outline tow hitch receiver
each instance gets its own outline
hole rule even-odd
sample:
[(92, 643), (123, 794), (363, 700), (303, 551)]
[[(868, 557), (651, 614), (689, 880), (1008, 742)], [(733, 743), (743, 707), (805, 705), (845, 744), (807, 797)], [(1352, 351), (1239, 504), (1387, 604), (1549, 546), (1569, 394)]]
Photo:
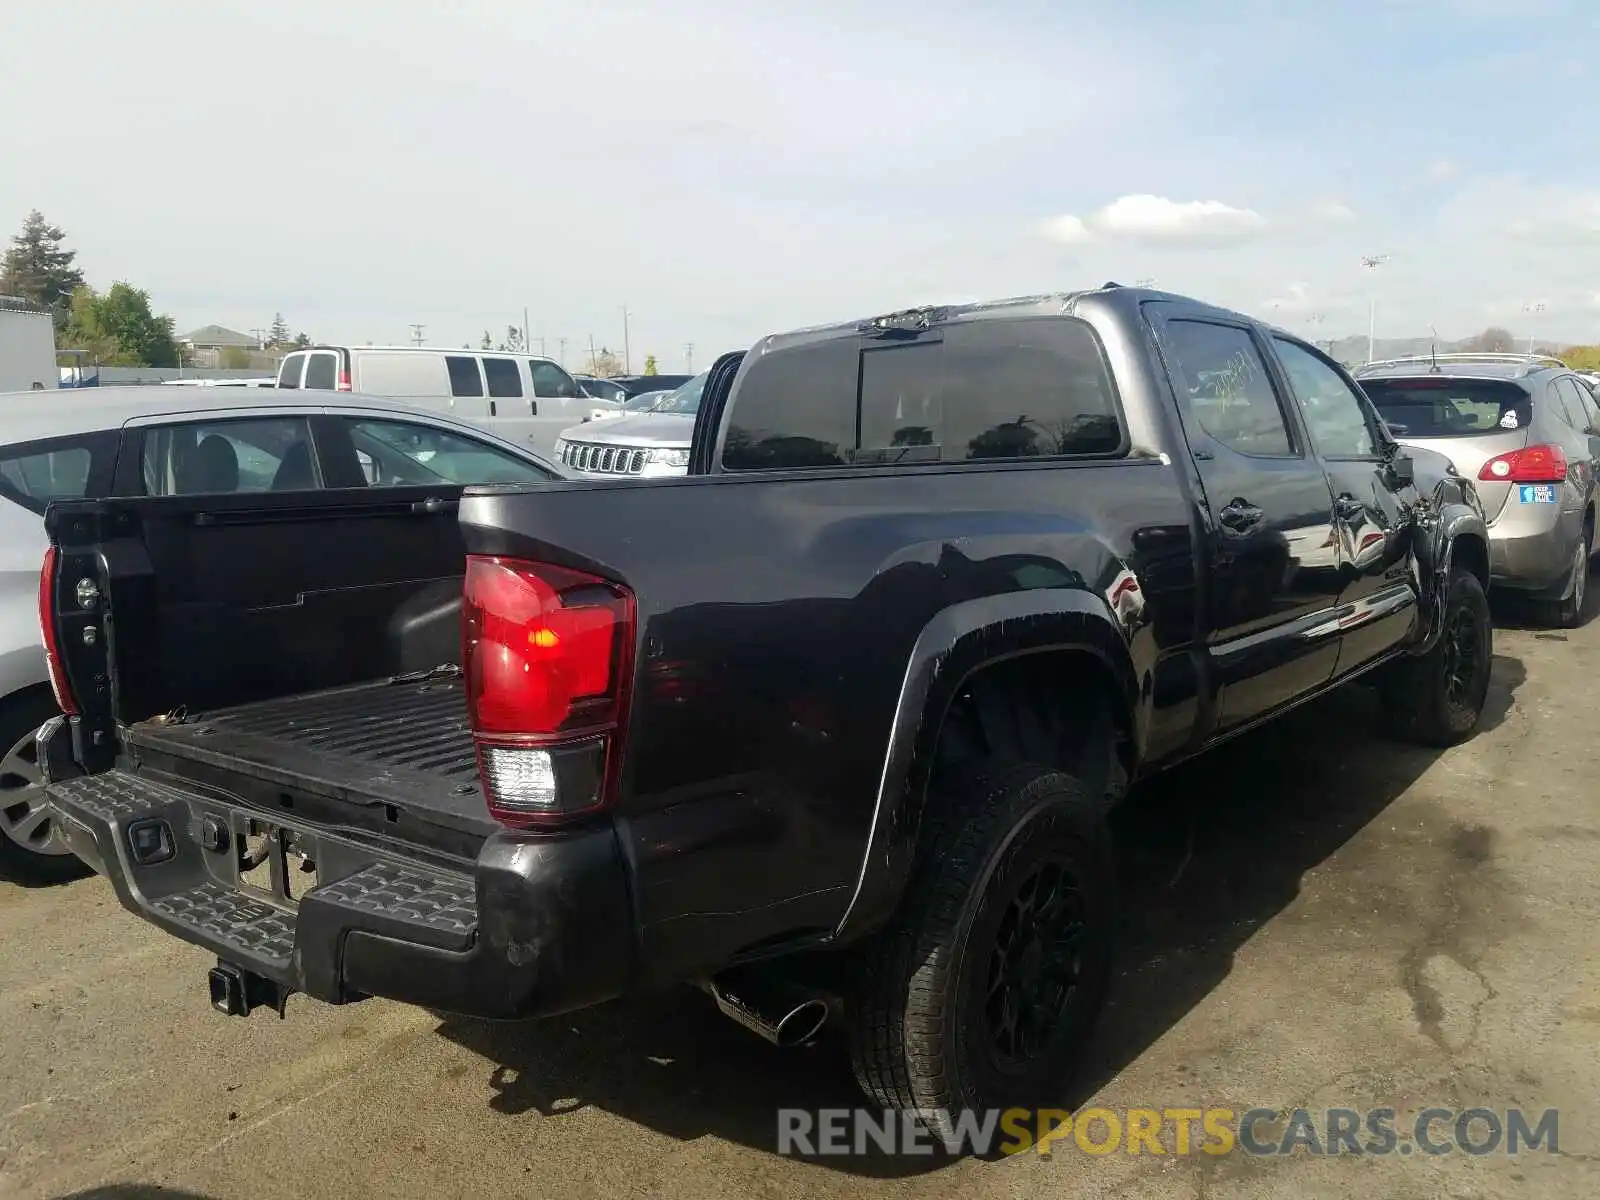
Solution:
[(229, 963), (220, 961), (209, 973), (208, 980), (211, 1006), (217, 1011), (226, 1015), (247, 1016), (256, 1008), (269, 1007), (277, 1011), (280, 1019), (284, 1018), (286, 1004), (290, 991), (277, 982)]

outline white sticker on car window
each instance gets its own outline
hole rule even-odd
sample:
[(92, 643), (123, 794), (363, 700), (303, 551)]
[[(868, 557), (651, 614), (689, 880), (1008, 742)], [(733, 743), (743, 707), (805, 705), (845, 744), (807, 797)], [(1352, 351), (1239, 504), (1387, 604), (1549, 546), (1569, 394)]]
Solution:
[(1519, 425), (1518, 415), (1514, 409), (1505, 412), (1499, 420), (1499, 426), (1504, 429), (1517, 429)]

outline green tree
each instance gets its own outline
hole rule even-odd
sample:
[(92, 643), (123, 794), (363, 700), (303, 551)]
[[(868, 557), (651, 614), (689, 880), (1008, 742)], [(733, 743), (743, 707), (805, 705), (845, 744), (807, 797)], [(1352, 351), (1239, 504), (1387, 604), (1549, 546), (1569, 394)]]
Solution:
[(312, 345), (312, 341), (306, 333), (302, 331), (297, 334), (294, 339), (292, 345), (293, 349), (305, 349)]
[(63, 333), (64, 348), (84, 349), (101, 364), (170, 367), (178, 365), (179, 353), (171, 316), (156, 316), (151, 310), (148, 293), (124, 282), (117, 282), (103, 295), (98, 295), (89, 287), (81, 286), (73, 294), (70, 314)]
[(223, 369), (238, 370), (250, 368), (250, 352), (242, 347), (227, 347), (222, 350), (220, 357), (220, 365)]
[(287, 348), (291, 343), (292, 338), (290, 330), (281, 313), (275, 313), (273, 322), (269, 329), (265, 343), (266, 347), (277, 349)]
[(74, 293), (85, 284), (82, 273), (74, 264), (77, 252), (63, 248), (64, 231), (59, 227), (49, 224), (37, 209), (28, 215), (19, 234), (15, 235), (0, 267), (0, 294), (20, 296), (52, 311), (58, 331), (66, 324)]
[(505, 342), (500, 349), (512, 352), (522, 352), (525, 348), (525, 339), (524, 332), (515, 326), (508, 326)]
[(652, 354), (646, 356), (642, 372), (646, 376), (654, 376), (658, 374), (658, 369), (656, 357)]
[(620, 357), (607, 348), (602, 347), (599, 351), (591, 355), (590, 374), (604, 379), (622, 374), (622, 363)]
[(480, 349), (485, 350), (489, 350), (493, 348), (493, 340), (489, 332), (486, 329), (483, 333), (480, 345)]

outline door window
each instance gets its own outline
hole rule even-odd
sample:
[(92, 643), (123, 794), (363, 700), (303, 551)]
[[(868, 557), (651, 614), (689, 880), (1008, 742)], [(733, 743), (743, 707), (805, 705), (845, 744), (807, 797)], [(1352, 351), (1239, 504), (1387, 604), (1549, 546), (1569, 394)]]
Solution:
[(456, 397), (481, 397), (484, 393), (478, 360), (474, 357), (458, 356), (446, 356), (446, 362), (452, 395)]
[(1593, 430), (1595, 421), (1600, 415), (1593, 397), (1583, 385), (1571, 377), (1564, 377), (1557, 382), (1566, 400), (1566, 411), (1572, 419), (1569, 423), (1578, 431), (1587, 433)]
[(242, 420), (208, 421), (146, 428), (141, 465), (145, 492), (153, 496), (255, 493), (271, 491), (304, 490), (320, 488), (307, 420), (299, 417), (276, 417)]
[(575, 380), (559, 366), (553, 362), (541, 360), (530, 360), (529, 364), (535, 397), (544, 398), (576, 398), (580, 396), (581, 390)]
[(1165, 324), (1166, 339), (1174, 358), (1174, 381), (1187, 399), (1188, 409), (1205, 433), (1221, 445), (1244, 455), (1267, 457), (1283, 457), (1296, 455), (1287, 424), (1264, 362), (1250, 333), (1243, 328), (1190, 320), (1172, 320)]
[(1364, 403), (1336, 370), (1321, 358), (1299, 344), (1276, 337), (1274, 342), (1279, 358), (1289, 378), (1292, 392), (1302, 411), (1313, 445), (1327, 459), (1376, 457), (1377, 448)]
[(277, 380), (277, 387), (281, 388), (300, 389), (302, 373), (305, 367), (307, 355), (301, 354), (292, 354), (285, 357), (280, 364), (279, 374)]
[(537, 483), (559, 478), (555, 473), (532, 460), (466, 436), (425, 424), (387, 420), (347, 418), (347, 426), (369, 484), (376, 486), (400, 486), (444, 483), (466, 485), (502, 483)]

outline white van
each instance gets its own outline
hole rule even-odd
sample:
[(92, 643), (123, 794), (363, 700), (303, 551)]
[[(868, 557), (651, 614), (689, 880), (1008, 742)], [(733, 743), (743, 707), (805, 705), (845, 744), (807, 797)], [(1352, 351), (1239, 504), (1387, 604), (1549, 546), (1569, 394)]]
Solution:
[(621, 410), (621, 405), (588, 396), (574, 378), (553, 360), (527, 353), (410, 347), (338, 346), (319, 345), (286, 354), (279, 367), (277, 388), (323, 390), (404, 399), (417, 406), (438, 409), (549, 454), (557, 436), (564, 428)]

